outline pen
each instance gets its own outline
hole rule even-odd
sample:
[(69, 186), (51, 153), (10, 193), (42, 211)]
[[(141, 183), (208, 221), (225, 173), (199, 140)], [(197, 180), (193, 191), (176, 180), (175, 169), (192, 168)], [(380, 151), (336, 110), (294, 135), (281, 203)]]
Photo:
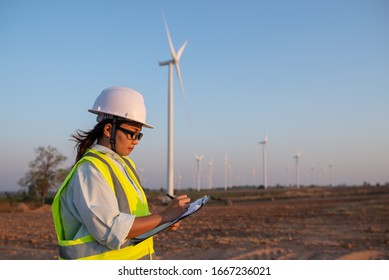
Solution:
[(169, 194), (169, 193), (165, 194), (171, 199), (173, 200), (175, 197)]

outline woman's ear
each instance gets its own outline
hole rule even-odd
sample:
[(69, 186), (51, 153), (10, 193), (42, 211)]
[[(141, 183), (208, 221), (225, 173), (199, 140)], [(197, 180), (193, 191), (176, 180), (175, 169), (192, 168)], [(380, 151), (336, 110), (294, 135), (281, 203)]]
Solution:
[(105, 125), (103, 130), (103, 134), (108, 138), (110, 138), (112, 130), (112, 124), (109, 123)]

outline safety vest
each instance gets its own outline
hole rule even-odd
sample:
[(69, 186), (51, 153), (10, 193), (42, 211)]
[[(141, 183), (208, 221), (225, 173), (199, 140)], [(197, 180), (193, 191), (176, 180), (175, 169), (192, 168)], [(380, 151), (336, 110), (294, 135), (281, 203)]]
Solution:
[(127, 172), (140, 191), (142, 198), (140, 198), (138, 193), (131, 184), (126, 176), (111, 159), (102, 153), (89, 148), (80, 161), (78, 161), (66, 178), (55, 196), (52, 206), (52, 210), (58, 242), (60, 259), (138, 259), (148, 255), (151, 257), (154, 252), (152, 237), (147, 239), (140, 243), (133, 245), (129, 240), (122, 245), (120, 249), (116, 250), (111, 249), (99, 243), (90, 235), (74, 240), (66, 240), (63, 229), (67, 226), (62, 222), (60, 200), (61, 194), (67, 187), (69, 181), (79, 164), (89, 160), (103, 175), (112, 191), (114, 192), (118, 202), (120, 212), (127, 213), (137, 216), (144, 216), (150, 214), (146, 197), (141, 186), (140, 181), (134, 167), (134, 163), (129, 158), (121, 157), (121, 159), (125, 164)]

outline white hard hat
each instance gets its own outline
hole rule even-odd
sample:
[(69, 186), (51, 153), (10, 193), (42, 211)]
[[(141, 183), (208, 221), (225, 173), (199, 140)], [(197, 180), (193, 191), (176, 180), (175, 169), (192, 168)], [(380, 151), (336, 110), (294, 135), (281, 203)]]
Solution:
[(124, 87), (111, 87), (103, 90), (97, 98), (94, 103), (93, 108), (88, 110), (89, 112), (94, 113), (99, 115), (98, 117), (104, 118), (109, 117), (116, 116), (122, 119), (133, 121), (140, 123), (144, 126), (149, 128), (153, 128), (153, 126), (146, 123), (146, 110), (143, 97), (140, 93), (132, 89)]

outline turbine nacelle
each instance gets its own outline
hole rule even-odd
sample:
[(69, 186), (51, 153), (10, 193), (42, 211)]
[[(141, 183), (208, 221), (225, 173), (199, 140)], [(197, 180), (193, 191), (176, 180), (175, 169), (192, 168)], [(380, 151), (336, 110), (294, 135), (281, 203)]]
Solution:
[(198, 156), (200, 155), (197, 155), (194, 151), (194, 155), (197, 161), (201, 161), (203, 159), (204, 155)]
[[(159, 65), (162, 66), (168, 65), (171, 64), (175, 64), (175, 65), (179, 64), (179, 61), (182, 54), (188, 42), (188, 40), (186, 40), (177, 53), (176, 55), (173, 45), (171, 45), (171, 47), (172, 59), (170, 60), (159, 62)], [(176, 69), (179, 76), (180, 76), (179, 69), (178, 70)], [(167, 34), (169, 34), (168, 38), (170, 38), (170, 34), (169, 33)], [(167, 29), (167, 33), (168, 31)], [(166, 25), (166, 22), (165, 23)]]
[(167, 60), (169, 61), (165, 61), (159, 62), (160, 67), (161, 66), (165, 66), (171, 64), (171, 63), (174, 64), (174, 60)]
[(266, 145), (268, 142), (268, 137), (266, 134), (265, 137), (263, 141), (259, 142), (259, 144)]

